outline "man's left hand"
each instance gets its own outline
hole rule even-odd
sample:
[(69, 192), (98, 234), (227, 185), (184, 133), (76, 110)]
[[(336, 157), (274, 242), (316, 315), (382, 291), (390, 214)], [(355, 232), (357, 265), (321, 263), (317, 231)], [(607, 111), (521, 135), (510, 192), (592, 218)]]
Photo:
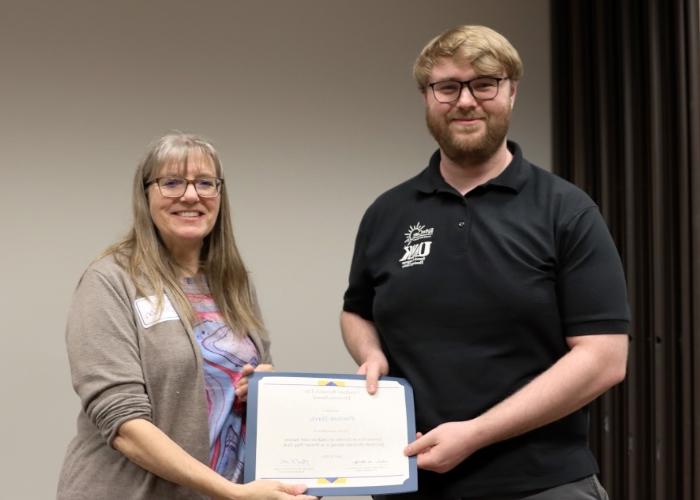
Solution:
[(441, 473), (451, 470), (479, 448), (476, 443), (468, 421), (463, 422), (448, 422), (440, 425), (424, 435), (417, 433), (417, 440), (405, 447), (404, 454), (408, 456), (417, 455), (417, 464), (419, 468)]

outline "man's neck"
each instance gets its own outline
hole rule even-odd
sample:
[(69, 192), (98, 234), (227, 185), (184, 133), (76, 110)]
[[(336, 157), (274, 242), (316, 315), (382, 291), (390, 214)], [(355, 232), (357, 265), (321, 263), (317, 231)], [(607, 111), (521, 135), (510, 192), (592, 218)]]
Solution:
[(441, 149), (440, 172), (445, 181), (463, 195), (469, 192), (476, 187), (485, 183), (501, 174), (512, 160), (512, 155), (504, 142), (502, 146), (496, 153), (486, 160), (472, 161), (468, 159), (459, 162), (458, 163), (447, 157)]

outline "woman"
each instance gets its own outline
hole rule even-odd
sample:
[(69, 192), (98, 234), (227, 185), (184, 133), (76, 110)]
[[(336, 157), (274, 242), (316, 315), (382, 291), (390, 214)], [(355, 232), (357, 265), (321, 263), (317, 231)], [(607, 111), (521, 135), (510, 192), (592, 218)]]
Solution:
[[(270, 369), (269, 345), (248, 277), (233, 238), (229, 208), (219, 156), (209, 142), (189, 134), (173, 133), (158, 139), (136, 171), (133, 193), (134, 224), (128, 236), (91, 265), (80, 279), (69, 314), (66, 336), (73, 385), (82, 402), (76, 438), (69, 444), (58, 487), (58, 500), (101, 499), (137, 500), (214, 498), (219, 499), (286, 499), (302, 493), (306, 487), (262, 481), (240, 484), (244, 454), (246, 378), (254, 369)], [(315, 498), (300, 494), (301, 500)]]

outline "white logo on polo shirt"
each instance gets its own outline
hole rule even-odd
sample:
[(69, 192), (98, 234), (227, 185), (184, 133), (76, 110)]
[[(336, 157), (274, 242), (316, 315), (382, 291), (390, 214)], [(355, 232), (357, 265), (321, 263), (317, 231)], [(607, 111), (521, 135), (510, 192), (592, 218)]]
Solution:
[(420, 241), (426, 240), (432, 237), (434, 232), (434, 228), (427, 228), (419, 222), (414, 225), (410, 225), (408, 230), (405, 234), (406, 238), (405, 237), (404, 253), (399, 262), (403, 268), (405, 268), (417, 265), (422, 265), (429, 254), (431, 250), (432, 241)]

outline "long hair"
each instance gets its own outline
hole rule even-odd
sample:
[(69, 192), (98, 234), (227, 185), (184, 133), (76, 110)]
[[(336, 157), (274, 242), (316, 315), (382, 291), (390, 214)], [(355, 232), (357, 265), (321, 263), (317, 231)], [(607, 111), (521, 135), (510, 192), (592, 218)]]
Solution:
[[(167, 291), (181, 311), (186, 311), (188, 317), (183, 319), (189, 328), (195, 323), (195, 314), (180, 284), (181, 270), (162, 241), (150, 215), (146, 185), (156, 177), (164, 166), (177, 166), (181, 171), (186, 171), (189, 159), (196, 155), (209, 159), (219, 178), (224, 178), (219, 156), (212, 144), (204, 138), (195, 135), (178, 132), (172, 132), (155, 141), (138, 167), (134, 177), (132, 197), (133, 215), (133, 225), (125, 238), (108, 248), (102, 255), (113, 255), (132, 277), (139, 293), (143, 295), (146, 287), (154, 292), (158, 302), (158, 309), (162, 308), (162, 298)], [(200, 270), (206, 275), (212, 295), (225, 321), (233, 331), (243, 335), (252, 331), (263, 332), (264, 328), (246, 270), (236, 245), (233, 233), (225, 181), (221, 187), (219, 212), (212, 231), (205, 237), (200, 254)]]

